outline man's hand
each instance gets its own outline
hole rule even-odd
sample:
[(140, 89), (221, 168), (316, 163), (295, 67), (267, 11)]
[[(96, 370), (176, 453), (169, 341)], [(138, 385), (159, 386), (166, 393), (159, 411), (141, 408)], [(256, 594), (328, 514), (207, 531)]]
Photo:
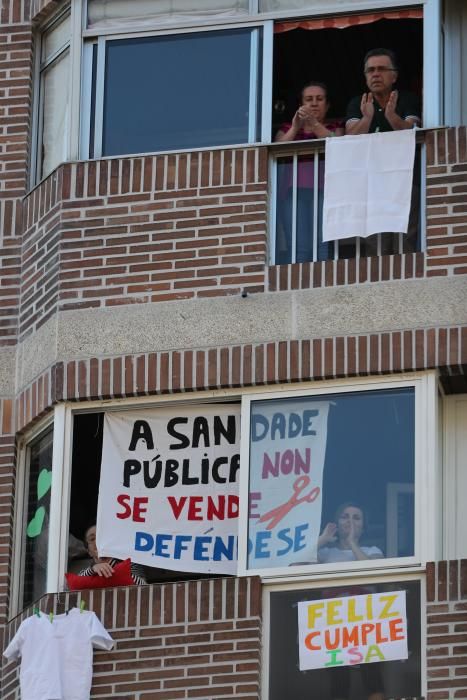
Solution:
[(362, 116), (371, 122), (374, 116), (374, 112), (375, 112), (373, 96), (371, 92), (367, 93), (364, 93), (361, 100), (360, 109), (362, 113)]
[(352, 118), (346, 123), (345, 132), (348, 135), (352, 135), (365, 134), (369, 133), (370, 127), (374, 116), (375, 110), (373, 96), (371, 92), (362, 94), (360, 106), (362, 117), (359, 119)]
[(396, 108), (398, 99), (398, 91), (394, 89), (390, 94), (385, 110), (385, 117), (391, 125), (395, 117), (399, 116), (395, 112)]
[(101, 562), (102, 563), (97, 563), (92, 566), (92, 569), (98, 576), (102, 577), (109, 578), (113, 575), (114, 571), (113, 567), (109, 563)]

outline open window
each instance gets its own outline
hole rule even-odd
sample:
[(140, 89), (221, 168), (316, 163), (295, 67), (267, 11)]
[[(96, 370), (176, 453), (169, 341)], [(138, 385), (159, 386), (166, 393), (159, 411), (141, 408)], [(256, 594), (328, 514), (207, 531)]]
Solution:
[(322, 19), (308, 19), (276, 23), (274, 32), (273, 95), (273, 136), (282, 123), (290, 120), (297, 108), (301, 89), (308, 82), (314, 80), (325, 83), (328, 88), (330, 105), (329, 118), (345, 120), (347, 104), (355, 96), (363, 93), (366, 89), (363, 71), (363, 59), (368, 50), (381, 47), (392, 49), (397, 56), (399, 72), (397, 85), (399, 89), (411, 91), (421, 99), (423, 82), (423, 11), (416, 9), (346, 16), (329, 17)]
[[(275, 23), (274, 48), (274, 73), (272, 135), (273, 141), (279, 129), (286, 132), (299, 105), (302, 88), (312, 80), (325, 84), (330, 105), (327, 115), (331, 130), (345, 127), (348, 101), (367, 90), (363, 70), (363, 59), (368, 50), (383, 47), (395, 52), (398, 64), (398, 89), (414, 96), (412, 101), (421, 103), (423, 78), (423, 10), (414, 8), (402, 10), (280, 22)], [(337, 242), (322, 243), (322, 226), (324, 187), (324, 144), (310, 142), (310, 149), (306, 150), (303, 143), (299, 149), (291, 143), (274, 152), (272, 173), (273, 183), (273, 201), (271, 221), (271, 263), (277, 264), (372, 256), (416, 251), (421, 249), (421, 174), (422, 162), (420, 145), (415, 158), (411, 208), (407, 234), (377, 234), (366, 238), (353, 238)]]
[[(97, 547), (100, 554), (122, 560), (128, 558), (144, 567), (148, 581), (175, 580), (208, 574), (231, 574), (236, 572), (240, 421), (239, 403), (183, 405), (132, 410), (74, 414), (69, 525), (70, 541), (82, 540), (87, 529), (97, 522)], [(77, 574), (89, 565), (89, 555), (69, 549), (67, 570)]]

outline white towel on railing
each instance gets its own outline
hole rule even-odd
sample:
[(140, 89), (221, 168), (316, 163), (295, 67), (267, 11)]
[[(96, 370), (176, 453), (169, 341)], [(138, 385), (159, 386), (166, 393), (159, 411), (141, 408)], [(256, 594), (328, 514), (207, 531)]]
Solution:
[(415, 130), (406, 130), (360, 135), (351, 135), (338, 138), (327, 138), (325, 154), (325, 177), (323, 219), (323, 241), (332, 241), (356, 236), (365, 237), (382, 232), (398, 232), (407, 233), (410, 209), (415, 149)]

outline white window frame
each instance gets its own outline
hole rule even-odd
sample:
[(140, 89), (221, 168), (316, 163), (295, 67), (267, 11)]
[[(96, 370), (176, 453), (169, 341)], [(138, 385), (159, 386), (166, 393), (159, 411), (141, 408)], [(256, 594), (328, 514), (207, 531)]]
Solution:
[(248, 518), (239, 518), (238, 563), (238, 576), (259, 576), (266, 582), (276, 581), (280, 579), (291, 580), (296, 577), (319, 579), (325, 577), (327, 581), (351, 573), (357, 576), (390, 569), (412, 570), (422, 570), (427, 562), (438, 558), (440, 552), (439, 535), (441, 528), (441, 509), (440, 490), (436, 487), (438, 483), (437, 444), (437, 390), (436, 373), (432, 372), (410, 378), (396, 380), (392, 377), (377, 379), (373, 378), (320, 383), (311, 389), (279, 390), (275, 388), (261, 394), (245, 396), (242, 401), (240, 462), (244, 466), (240, 471), (240, 512), (248, 513), (250, 463), (250, 422), (252, 402), (290, 398), (317, 397), (335, 394), (383, 389), (415, 388), (415, 474), (414, 478), (415, 494), (414, 502), (415, 510), (414, 553), (412, 557), (387, 558), (345, 563), (299, 565), (292, 567), (249, 568), (247, 556), (248, 530)]
[[(30, 473), (30, 459), (31, 445), (52, 427), (54, 431), (53, 441), (55, 438), (54, 414), (52, 414), (39, 423), (18, 441), (18, 448), (17, 479), (15, 487), (15, 510), (13, 535), (12, 576), (12, 594), (11, 599), (12, 617), (22, 609), (22, 603), (24, 588), (25, 545), (25, 535), (27, 524), (27, 498), (30, 485), (29, 481)], [(52, 490), (54, 475), (54, 460), (52, 456)], [(49, 536), (49, 549), (51, 539)], [(53, 443), (52, 453), (55, 448)]]
[(344, 587), (354, 585), (367, 585), (392, 582), (401, 583), (415, 581), (420, 582), (420, 629), (421, 637), (420, 641), (421, 661), (420, 675), (421, 687), (421, 695), (425, 697), (427, 690), (427, 640), (426, 593), (426, 578), (425, 574), (408, 573), (400, 571), (387, 575), (366, 576), (360, 580), (348, 577), (338, 581), (316, 580), (310, 580), (293, 583), (279, 583), (263, 586), (262, 597), (263, 623), (262, 636), (262, 646), (263, 652), (261, 674), (262, 700), (269, 700), (270, 644), (270, 628), (271, 612), (270, 597), (271, 593), (290, 590), (303, 590), (326, 587), (331, 590), (333, 586)]
[[(42, 164), (42, 156), (39, 145), (42, 140), (43, 118), (43, 83), (42, 76), (53, 64), (65, 56), (68, 51), (69, 58), (69, 112), (67, 116), (68, 128), (65, 160), (75, 159), (79, 156), (80, 90), (82, 30), (83, 30), (83, 16), (86, 0), (71, 0), (56, 12), (37, 30), (35, 46), (33, 106), (33, 120), (31, 150), (30, 186), (32, 187), (51, 173), (41, 176)], [(43, 61), (41, 56), (43, 37), (50, 29), (70, 17), (70, 36), (55, 53)]]
[[(139, 153), (123, 153), (116, 156), (102, 156), (102, 149), (105, 75), (106, 50), (107, 42), (123, 39), (132, 39), (212, 32), (251, 29), (250, 44), (251, 48), (249, 96), (250, 115), (249, 122), (249, 139), (247, 144), (228, 144), (212, 147), (211, 150), (270, 142), (270, 127), (272, 116), (272, 80), (273, 22), (262, 22), (257, 20), (248, 22), (237, 22), (230, 24), (202, 25), (194, 27), (171, 29), (164, 28), (158, 31), (131, 31), (108, 34), (101, 34), (91, 42), (86, 42), (83, 47), (82, 84), (82, 111), (83, 115), (80, 139), (80, 157), (86, 159), (90, 157), (91, 128), (90, 117), (91, 108), (92, 60), (92, 47), (97, 44), (97, 58), (94, 131), (94, 158), (109, 157), (121, 157), (139, 155), (146, 155), (151, 152)], [(257, 72), (259, 60), (261, 64), (261, 74), (262, 94), (258, 95), (253, 77)], [(261, 121), (259, 138), (255, 140), (253, 136), (256, 131), (258, 112), (261, 108)], [(262, 51), (260, 57), (258, 37), (262, 30)], [(186, 148), (169, 150), (171, 153), (186, 152)], [(187, 150), (196, 151), (206, 150), (206, 147), (195, 147)]]
[(466, 543), (465, 528), (461, 526), (465, 519), (465, 496), (467, 484), (467, 448), (466, 425), (462, 422), (467, 419), (467, 394), (460, 394), (443, 397), (443, 467), (443, 500), (444, 518), (443, 559), (455, 559), (466, 558)]
[[(32, 185), (42, 179), (41, 171), (43, 162), (40, 144), (42, 143), (44, 93), (43, 95), (43, 76), (54, 64), (62, 59), (68, 53), (71, 59), (71, 36), (51, 55), (42, 62), (42, 50), (43, 38), (45, 34), (64, 21), (70, 16), (70, 7), (67, 6), (58, 12), (44, 25), (40, 29), (36, 44), (36, 48), (34, 70), (34, 81), (36, 88), (34, 92), (33, 103), (33, 107), (35, 118), (33, 125), (33, 133), (31, 153), (31, 161), (34, 166), (31, 170), (33, 174), (33, 178)], [(69, 118), (68, 114), (68, 133), (70, 136), (71, 131)], [(51, 173), (46, 173), (43, 177), (47, 177)]]

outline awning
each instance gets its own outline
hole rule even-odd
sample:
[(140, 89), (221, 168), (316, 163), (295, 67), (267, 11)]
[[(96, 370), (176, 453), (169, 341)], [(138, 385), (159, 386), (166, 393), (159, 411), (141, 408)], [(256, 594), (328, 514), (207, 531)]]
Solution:
[(423, 11), (420, 7), (377, 12), (346, 15), (340, 15), (333, 17), (326, 17), (310, 19), (300, 19), (292, 21), (283, 22), (279, 22), (274, 25), (274, 33), (281, 33), (297, 29), (313, 30), (322, 29), (344, 29), (355, 26), (373, 23), (380, 20), (385, 19), (395, 20), (400, 19), (423, 19)]

